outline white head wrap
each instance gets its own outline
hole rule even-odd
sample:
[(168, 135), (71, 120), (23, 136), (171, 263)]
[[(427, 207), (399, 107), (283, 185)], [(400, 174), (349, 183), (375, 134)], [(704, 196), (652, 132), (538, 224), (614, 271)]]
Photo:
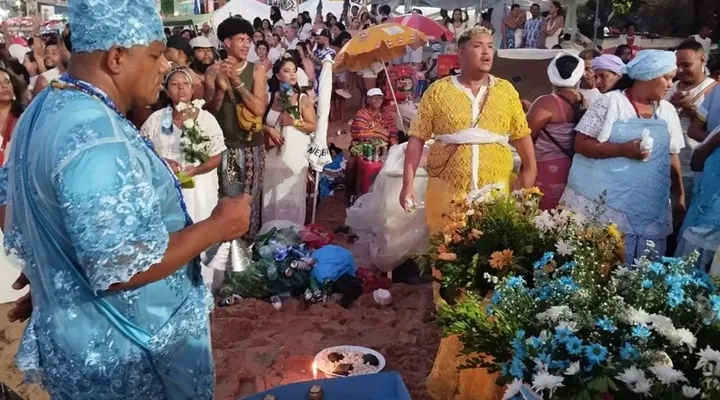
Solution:
[[(547, 73), (550, 81), (555, 87), (566, 88), (576, 87), (584, 73), (585, 67), (584, 60), (573, 54), (565, 52), (559, 52), (547, 67)], [(572, 73), (571, 76), (566, 79), (561, 77), (558, 71), (556, 63), (558, 59), (565, 56), (572, 57), (578, 60), (578, 65)]]

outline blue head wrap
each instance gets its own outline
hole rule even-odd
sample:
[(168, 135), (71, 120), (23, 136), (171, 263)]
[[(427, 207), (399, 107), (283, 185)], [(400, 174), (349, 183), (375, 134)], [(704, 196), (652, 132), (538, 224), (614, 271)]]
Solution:
[(136, 45), (146, 46), (154, 41), (165, 40), (164, 29), (154, 0), (70, 0), (69, 5), (69, 22), (72, 28), (72, 38), (73, 52), (83, 52), (106, 51), (113, 47), (131, 48)]
[(662, 76), (676, 69), (676, 57), (675, 53), (669, 51), (655, 50), (641, 50), (627, 65), (627, 73), (630, 78), (641, 81), (648, 81)]

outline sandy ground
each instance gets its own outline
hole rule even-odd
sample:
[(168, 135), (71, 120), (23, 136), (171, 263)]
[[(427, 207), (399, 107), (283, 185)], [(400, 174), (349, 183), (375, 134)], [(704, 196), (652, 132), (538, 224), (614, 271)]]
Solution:
[[(216, 399), (229, 400), (279, 385), (313, 378), (311, 367), (313, 356), (325, 347), (345, 344), (371, 347), (384, 355), (387, 361), (386, 371), (396, 371), (400, 373), (415, 400), (427, 399), (423, 384), (430, 370), (439, 344), (440, 332), (434, 322), (432, 295), (430, 285), (408, 285), (396, 284), (390, 289), (395, 303), (386, 307), (377, 306), (369, 295), (364, 295), (347, 310), (332, 302), (305, 307), (298, 301), (285, 302), (281, 311), (275, 311), (271, 305), (258, 300), (245, 300), (230, 307), (215, 309), (212, 330), (217, 382)], [(49, 397), (37, 386), (24, 384), (22, 377), (14, 367), (14, 358), (24, 328), (24, 324), (9, 324), (5, 316), (11, 305), (0, 303), (0, 380), (28, 400), (43, 400)], [(342, 224), (346, 215), (341, 193), (319, 204), (317, 222), (332, 230)], [(345, 149), (349, 144), (349, 135), (336, 135), (344, 126), (335, 122), (329, 130), (328, 140)], [(336, 244), (347, 245), (344, 236), (338, 235)]]

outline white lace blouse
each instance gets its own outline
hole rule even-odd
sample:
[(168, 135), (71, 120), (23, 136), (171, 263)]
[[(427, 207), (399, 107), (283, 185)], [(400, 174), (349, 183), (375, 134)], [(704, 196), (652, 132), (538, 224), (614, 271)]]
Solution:
[[(180, 148), (180, 142), (182, 131), (183, 130), (172, 124), (172, 117), (170, 107), (154, 112), (143, 125), (141, 129), (141, 134), (152, 141), (156, 150), (161, 157), (173, 160), (183, 164), (184, 162)], [(209, 146), (209, 155), (214, 156), (226, 150), (223, 132), (220, 126), (214, 116), (205, 110), (201, 110), (198, 117), (198, 123), (204, 130), (204, 134), (210, 139)], [(172, 133), (165, 133), (163, 130), (163, 125), (167, 126), (169, 124), (172, 128)]]

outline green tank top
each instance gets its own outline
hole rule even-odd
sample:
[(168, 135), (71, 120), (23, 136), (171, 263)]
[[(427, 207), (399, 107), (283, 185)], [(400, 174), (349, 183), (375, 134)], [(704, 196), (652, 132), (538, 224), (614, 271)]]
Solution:
[[(216, 118), (223, 131), (225, 139), (225, 143), (228, 148), (243, 148), (259, 146), (264, 144), (264, 141), (262, 132), (253, 134), (249, 141), (249, 133), (239, 128), (235, 107), (232, 103), (229, 95), (226, 92), (221, 106), (216, 116)], [(246, 66), (241, 72), (239, 77), (244, 86), (248, 91), (253, 92), (253, 87), (254, 63), (247, 62)], [(242, 101), (239, 93), (233, 88), (234, 97), (238, 102)]]

